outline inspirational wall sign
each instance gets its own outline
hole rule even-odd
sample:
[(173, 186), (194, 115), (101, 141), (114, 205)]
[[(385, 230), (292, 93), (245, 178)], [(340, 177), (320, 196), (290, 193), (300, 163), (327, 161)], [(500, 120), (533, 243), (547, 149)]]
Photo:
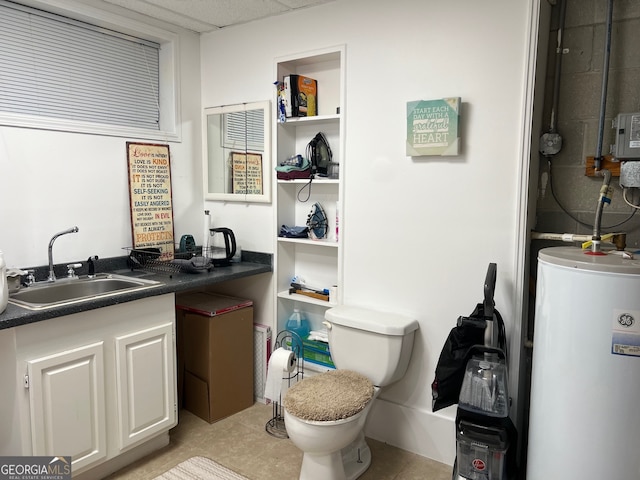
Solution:
[(170, 168), (170, 153), (168, 145), (150, 144), (127, 142), (127, 153), (129, 176), (130, 208), (134, 249), (151, 248), (156, 248), (160, 250), (159, 260), (172, 260), (174, 256), (174, 238)]
[(406, 156), (425, 156), (429, 155), (448, 156), (458, 155), (460, 146), (459, 129), (459, 113), (461, 101), (459, 97), (452, 97), (435, 100), (420, 100), (407, 103), (407, 123)]

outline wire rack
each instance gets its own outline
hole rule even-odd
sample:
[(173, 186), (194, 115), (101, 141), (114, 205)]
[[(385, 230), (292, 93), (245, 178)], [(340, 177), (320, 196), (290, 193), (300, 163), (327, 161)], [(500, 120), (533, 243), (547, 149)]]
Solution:
[(128, 256), (127, 263), (131, 270), (141, 269), (153, 272), (154, 273), (172, 276), (177, 273), (185, 271), (193, 271), (198, 269), (207, 270), (212, 267), (209, 258), (200, 256), (194, 251), (181, 252), (177, 246), (174, 251), (173, 259), (166, 260), (161, 258), (161, 252), (159, 248), (141, 248), (125, 247), (124, 250), (128, 252)]
[[(286, 382), (287, 390), (294, 383), (301, 381), (304, 377), (304, 366), (303, 343), (301, 337), (296, 333), (288, 330), (284, 330), (278, 333), (275, 342), (275, 349), (281, 347), (293, 351), (296, 359), (296, 367), (293, 372), (289, 373), (288, 376), (283, 376), (281, 381)], [(265, 428), (268, 433), (275, 437), (284, 439), (289, 438), (286, 429), (282, 404), (282, 395), (281, 393), (279, 401), (272, 401), (273, 411), (273, 417), (266, 423)]]

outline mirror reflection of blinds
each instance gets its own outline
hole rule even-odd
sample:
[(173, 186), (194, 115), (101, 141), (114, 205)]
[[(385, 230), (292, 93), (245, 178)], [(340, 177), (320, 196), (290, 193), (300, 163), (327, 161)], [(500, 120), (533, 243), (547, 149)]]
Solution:
[(61, 16), (0, 0), (0, 54), (2, 73), (0, 77), (0, 111), (11, 113), (120, 126), (159, 130), (159, 44), (139, 39)]
[(223, 136), (223, 147), (233, 149), (261, 152), (264, 151), (264, 110), (252, 110), (233, 112), (223, 114), (224, 119), (223, 124), (224, 135)]

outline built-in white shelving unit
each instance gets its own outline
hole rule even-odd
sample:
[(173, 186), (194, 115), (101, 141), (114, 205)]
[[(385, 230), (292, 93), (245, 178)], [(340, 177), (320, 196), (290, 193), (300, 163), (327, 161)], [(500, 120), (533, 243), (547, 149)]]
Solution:
[[(318, 84), (318, 115), (313, 117), (288, 118), (284, 123), (276, 123), (274, 134), (275, 162), (279, 162), (293, 155), (300, 154), (304, 156), (307, 144), (319, 132), (323, 132), (331, 147), (334, 162), (340, 163), (339, 179), (316, 177), (310, 184), (308, 179), (290, 181), (273, 179), (276, 186), (274, 199), (277, 220), (276, 233), (282, 225), (304, 226), (313, 204), (318, 201), (325, 210), (329, 224), (327, 239), (320, 240), (283, 238), (279, 236), (276, 240), (274, 269), (276, 278), (277, 298), (275, 304), (275, 315), (278, 331), (283, 329), (294, 308), (298, 308), (305, 313), (314, 329), (321, 329), (324, 312), (342, 298), (342, 269), (343, 241), (342, 228), (336, 233), (336, 214), (342, 223), (343, 214), (345, 117), (344, 93), (345, 89), (345, 46), (339, 46), (276, 59), (275, 65), (277, 77), (281, 82), (285, 75), (294, 74), (303, 75), (316, 79)], [(329, 302), (306, 296), (289, 293), (290, 283), (295, 275), (302, 277), (309, 286), (320, 289), (337, 286), (338, 296)]]

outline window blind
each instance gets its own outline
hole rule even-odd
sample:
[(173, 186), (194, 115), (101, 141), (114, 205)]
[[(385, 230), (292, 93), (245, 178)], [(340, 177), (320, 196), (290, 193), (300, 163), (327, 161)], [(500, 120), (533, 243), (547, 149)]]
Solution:
[(159, 130), (159, 44), (125, 35), (71, 19), (6, 1), (0, 0), (0, 111), (84, 122)]
[(223, 125), (224, 133), (224, 147), (233, 149), (237, 149), (264, 152), (264, 111), (261, 109), (225, 113)]

